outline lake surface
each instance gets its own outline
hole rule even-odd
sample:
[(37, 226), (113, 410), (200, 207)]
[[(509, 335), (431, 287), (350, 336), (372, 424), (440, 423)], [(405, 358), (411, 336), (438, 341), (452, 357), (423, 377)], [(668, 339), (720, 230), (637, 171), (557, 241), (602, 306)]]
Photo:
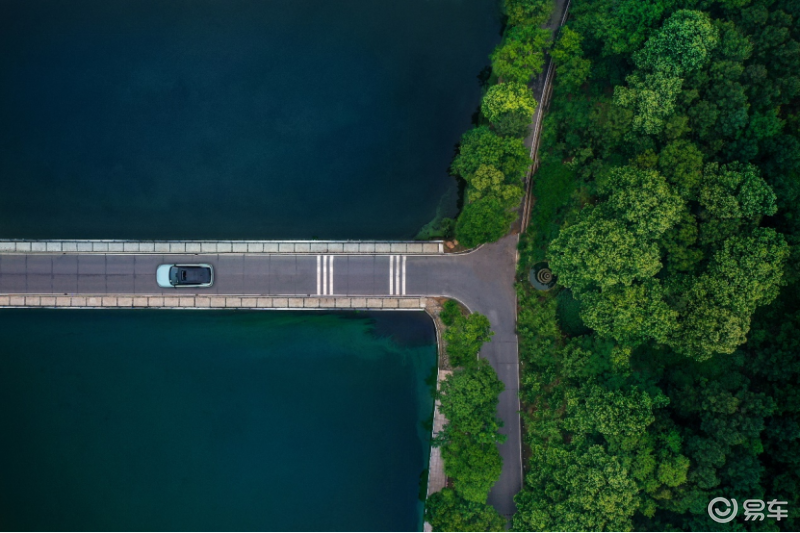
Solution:
[[(478, 77), (499, 37), (498, 0), (69, 0), (1, 0), (0, 11), (0, 237), (25, 238), (283, 239), (302, 238), (338, 239), (409, 238), (434, 217), (441, 198), (456, 185), (446, 173), (457, 142), (480, 102)], [(454, 208), (454, 194), (442, 209)]]
[(423, 313), (198, 312), (158, 310), (15, 310), (0, 310), (0, 321), (6, 334), (0, 350), (0, 530), (413, 530), (421, 528), (420, 475), (427, 465), (436, 363), (435, 335), (430, 319)]

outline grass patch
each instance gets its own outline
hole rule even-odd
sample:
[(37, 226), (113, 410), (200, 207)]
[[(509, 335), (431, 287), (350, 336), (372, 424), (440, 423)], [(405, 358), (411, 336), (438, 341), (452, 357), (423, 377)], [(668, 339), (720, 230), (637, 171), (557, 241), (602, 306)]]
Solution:
[(570, 203), (570, 199), (576, 186), (576, 171), (567, 166), (556, 158), (548, 158), (539, 168), (533, 177), (534, 181), (532, 193), (536, 200), (532, 210), (530, 223), (520, 247), (521, 253), (520, 270), (527, 272), (533, 264), (545, 260), (547, 246), (558, 234), (559, 229)]

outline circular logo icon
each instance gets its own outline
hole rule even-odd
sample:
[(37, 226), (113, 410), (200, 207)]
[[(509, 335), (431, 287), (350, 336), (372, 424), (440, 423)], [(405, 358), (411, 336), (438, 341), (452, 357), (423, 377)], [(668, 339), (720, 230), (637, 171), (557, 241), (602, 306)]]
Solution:
[[(738, 510), (738, 505), (735, 499), (729, 500), (723, 497), (719, 497), (712, 499), (708, 505), (708, 513), (711, 519), (719, 523), (727, 523), (733, 520), (737, 516)], [(725, 508), (723, 509), (719, 509), (714, 506), (717, 504), (723, 504)]]

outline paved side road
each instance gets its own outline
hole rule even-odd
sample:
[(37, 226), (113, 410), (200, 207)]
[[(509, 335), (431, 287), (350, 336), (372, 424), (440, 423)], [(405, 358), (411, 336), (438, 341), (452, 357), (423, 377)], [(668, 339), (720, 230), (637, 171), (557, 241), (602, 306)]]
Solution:
[[(482, 356), (488, 358), (507, 388), (501, 396), (498, 413), (509, 439), (500, 449), (504, 462), (501, 478), (491, 492), (490, 501), (503, 515), (510, 516), (514, 511), (513, 497), (521, 488), (520, 427), (519, 419), (517, 346), (515, 332), (516, 299), (513, 285), (517, 236), (508, 237), (467, 254), (422, 256), (416, 255), (322, 255), (264, 254), (190, 254), (34, 253), (28, 254), (0, 253), (0, 294), (51, 294), (57, 296), (162, 294), (172, 296), (210, 295), (303, 296), (448, 296), (459, 300), (472, 310), (488, 315), (496, 335), (482, 350)], [(162, 289), (155, 282), (156, 267), (163, 263), (199, 263), (211, 263), (215, 270), (215, 284), (209, 289)]]

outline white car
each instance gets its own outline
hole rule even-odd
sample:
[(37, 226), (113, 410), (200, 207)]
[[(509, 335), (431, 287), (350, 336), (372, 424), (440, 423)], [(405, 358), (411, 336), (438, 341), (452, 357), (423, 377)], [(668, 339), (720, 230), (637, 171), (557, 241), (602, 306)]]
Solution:
[(213, 267), (208, 264), (163, 264), (157, 267), (156, 278), (159, 287), (168, 288), (201, 288), (213, 286)]

